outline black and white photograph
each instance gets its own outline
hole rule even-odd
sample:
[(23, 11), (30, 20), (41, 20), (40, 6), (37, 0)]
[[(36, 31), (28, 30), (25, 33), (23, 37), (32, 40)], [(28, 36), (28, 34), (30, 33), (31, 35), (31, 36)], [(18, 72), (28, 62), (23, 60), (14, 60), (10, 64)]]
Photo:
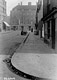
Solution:
[(0, 80), (57, 80), (57, 0), (0, 0)]

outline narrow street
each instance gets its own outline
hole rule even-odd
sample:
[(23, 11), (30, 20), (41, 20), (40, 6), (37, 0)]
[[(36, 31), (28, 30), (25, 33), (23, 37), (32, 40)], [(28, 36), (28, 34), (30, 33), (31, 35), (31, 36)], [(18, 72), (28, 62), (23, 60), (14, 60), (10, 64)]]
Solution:
[(25, 37), (23, 36), (21, 36), (21, 31), (10, 31), (6, 32), (0, 33), (0, 54), (7, 55), (9, 55), (9, 53), (8, 53), (10, 48), (16, 44), (17, 43), (21, 43), (22, 41)]
[(9, 57), (12, 53), (13, 52), (14, 52), (16, 46), (14, 45), (21, 43), (22, 43), (26, 36), (21, 36), (21, 35), (20, 31), (9, 31), (11, 32), (6, 32), (0, 33), (0, 80), (4, 80), (4, 78), (15, 78), (15, 80), (26, 80), (22, 78), (23, 77), (18, 76), (10, 71), (7, 66), (6, 63), (3, 62), (3, 60)]
[(25, 0), (0, 0), (0, 80), (57, 80), (57, 0)]
[[(54, 50), (53, 50), (46, 45), (39, 37), (39, 36), (34, 35), (34, 33), (30, 32), (29, 36), (28, 37), (28, 38), (25, 43), (21, 45), (22, 46), (18, 48), (14, 54), (11, 59), (11, 62), (14, 67), (22, 72), (26, 73), (27, 74), (40, 78), (43, 78), (38, 80), (49, 80), (49, 79), (52, 80), (56, 80), (57, 78), (57, 74), (56, 76), (57, 72), (57, 63), (56, 65), (57, 59), (57, 55), (55, 54), (53, 53), (55, 53)], [(9, 51), (9, 50), (12, 46), (13, 45), (17, 43), (22, 43), (23, 39), (27, 38), (25, 37), (27, 36), (22, 36), (21, 37), (20, 32), (13, 32), (9, 34), (3, 34), (2, 38), (1, 39), (5, 41), (3, 41), (5, 46), (1, 48), (3, 52), (4, 53), (0, 55), (0, 65), (1, 63), (0, 70), (0, 79), (3, 80), (4, 80), (5, 76), (7, 78), (15, 78), (15, 80), (30, 80), (17, 75), (8, 68), (5, 62), (2, 61), (7, 58), (11, 53), (6, 52)], [(7, 36), (5, 38), (5, 35), (9, 35)], [(4, 50), (7, 49), (7, 51)], [(39, 79), (35, 79), (37, 80)]]

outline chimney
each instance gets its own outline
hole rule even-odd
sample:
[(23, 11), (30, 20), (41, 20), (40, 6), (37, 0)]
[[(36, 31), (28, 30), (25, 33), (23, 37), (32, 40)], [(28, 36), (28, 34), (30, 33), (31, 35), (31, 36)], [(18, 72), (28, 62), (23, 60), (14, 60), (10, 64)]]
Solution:
[(31, 6), (31, 2), (28, 2), (28, 6)]
[(38, 3), (39, 2), (36, 2), (36, 6)]
[(17, 4), (20, 5), (20, 3)]
[(22, 1), (21, 4), (22, 6)]

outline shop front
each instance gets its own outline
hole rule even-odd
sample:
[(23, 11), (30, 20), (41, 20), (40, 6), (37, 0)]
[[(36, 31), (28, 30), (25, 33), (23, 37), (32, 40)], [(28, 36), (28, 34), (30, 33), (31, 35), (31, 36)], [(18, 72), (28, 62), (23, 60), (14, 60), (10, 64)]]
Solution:
[[(56, 14), (57, 14), (57, 12), (56, 11), (51, 12), (49, 15), (46, 16), (45, 18), (43, 18), (43, 23), (44, 23), (44, 42), (49, 45), (48, 46), (50, 46), (52, 49), (56, 49), (57, 48), (57, 18), (56, 17), (57, 15)], [(55, 15), (56, 15), (56, 16)]]

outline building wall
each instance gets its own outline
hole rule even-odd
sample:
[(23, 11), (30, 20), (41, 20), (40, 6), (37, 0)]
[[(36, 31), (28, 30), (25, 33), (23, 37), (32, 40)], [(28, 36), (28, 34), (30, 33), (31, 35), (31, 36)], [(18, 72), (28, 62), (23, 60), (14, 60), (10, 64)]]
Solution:
[[(37, 15), (37, 22), (35, 22), (39, 24), (38, 25), (37, 29), (39, 32), (39, 36), (42, 37), (44, 36), (44, 28), (43, 30), (44, 26), (43, 28), (43, 22), (41, 20), (43, 17), (43, 0), (39, 0), (37, 6), (38, 10)], [(43, 32), (43, 36), (42, 34)]]
[[(57, 9), (57, 0), (43, 0), (43, 16), (44, 16), (48, 15), (46, 14), (49, 13), (50, 9), (51, 11), (53, 7), (56, 7)], [(49, 9), (48, 10), (48, 8), (49, 8)]]
[(55, 21), (55, 31), (56, 35), (55, 39), (56, 43), (55, 42), (56, 53), (57, 51), (57, 14), (54, 15)]
[(4, 0), (0, 0), (0, 27), (2, 30), (2, 23), (4, 19), (6, 16), (6, 1)]
[(26, 24), (24, 25), (31, 24), (29, 25), (33, 24), (34, 26), (35, 22), (36, 12), (36, 5), (31, 5), (31, 3), (28, 4), (30, 5), (18, 5), (14, 8), (12, 10), (10, 16), (10, 24), (13, 25)]
[(47, 13), (47, 0), (43, 0), (43, 18)]
[(51, 3), (52, 7), (57, 7), (57, 0), (51, 0)]
[(43, 15), (43, 0), (40, 1), (42, 1), (40, 11), (39, 9), (38, 18), (38, 22), (42, 19)]
[(4, 19), (4, 21), (8, 23), (10, 26), (10, 16), (6, 16)]
[[(57, 9), (57, 0), (43, 0), (43, 19), (46, 15), (46, 20), (44, 20), (44, 24), (47, 23), (47, 27), (47, 29), (45, 24), (44, 29), (45, 30), (44, 33), (45, 33), (44, 38), (50, 43), (48, 43), (54, 50), (55, 48), (56, 53), (57, 51), (57, 12), (56, 14), (52, 14), (51, 16), (47, 18), (47, 17), (50, 13), (53, 8), (56, 7)], [(48, 22), (50, 22), (50, 24), (49, 26)], [(46, 1), (46, 5), (45, 3)], [(52, 17), (52, 21), (51, 19)], [(46, 34), (47, 32), (47, 36)], [(46, 11), (46, 9), (47, 9), (47, 10)], [(49, 33), (50, 33), (51, 34), (49, 34)], [(48, 37), (49, 36), (49, 39)]]

